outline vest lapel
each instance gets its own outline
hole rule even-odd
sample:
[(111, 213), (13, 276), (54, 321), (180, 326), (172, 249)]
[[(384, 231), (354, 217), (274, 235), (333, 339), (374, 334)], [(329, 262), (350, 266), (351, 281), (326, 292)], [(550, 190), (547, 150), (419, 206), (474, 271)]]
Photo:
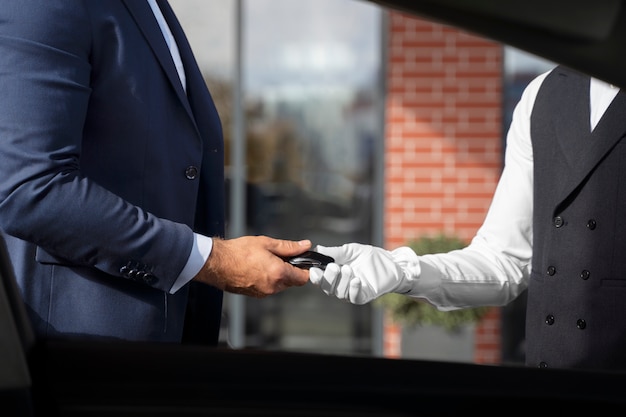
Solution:
[(591, 155), (595, 156), (597, 162), (622, 139), (626, 132), (626, 94), (620, 91), (616, 96), (601, 119), (596, 128), (592, 133), (592, 146), (593, 150)]
[(590, 132), (589, 89), (589, 82), (587, 78), (586, 86), (582, 88), (572, 88), (572, 90), (581, 92), (576, 96), (572, 97), (569, 106), (573, 106), (571, 112), (566, 112), (563, 118), (558, 121), (557, 136), (567, 167), (566, 171), (568, 174), (562, 190), (562, 201), (578, 187), (603, 158), (616, 145), (626, 132), (626, 94), (619, 93), (608, 108), (594, 130)]

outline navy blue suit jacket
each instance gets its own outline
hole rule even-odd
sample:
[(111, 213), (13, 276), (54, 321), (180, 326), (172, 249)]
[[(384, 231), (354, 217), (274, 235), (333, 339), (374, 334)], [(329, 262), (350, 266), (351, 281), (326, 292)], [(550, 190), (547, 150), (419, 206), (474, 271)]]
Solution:
[(172, 296), (168, 292), (187, 260), (193, 241), (193, 230), (211, 236), (224, 234), (224, 152), (220, 121), (213, 102), (181, 28), (166, 1), (158, 1), (178, 45), (187, 76), (187, 93), (183, 90), (166, 42), (146, 0), (4, 0), (0, 9), (0, 224), (20, 287), (39, 336), (75, 336), (177, 342), (189, 336), (191, 341), (213, 343), (218, 337), (222, 292), (211, 287), (188, 285)]

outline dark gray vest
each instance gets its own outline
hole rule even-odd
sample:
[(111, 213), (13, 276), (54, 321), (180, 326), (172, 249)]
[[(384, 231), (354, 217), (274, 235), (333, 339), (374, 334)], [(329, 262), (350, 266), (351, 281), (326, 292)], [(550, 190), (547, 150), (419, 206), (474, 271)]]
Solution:
[(539, 91), (531, 118), (531, 131), (534, 161), (534, 196), (532, 273), (529, 285), (526, 330), (526, 361), (529, 366), (585, 368), (626, 369), (626, 141), (622, 140), (626, 132), (626, 94), (619, 93), (594, 130), (590, 133), (589, 78), (566, 68), (558, 67), (545, 80)]

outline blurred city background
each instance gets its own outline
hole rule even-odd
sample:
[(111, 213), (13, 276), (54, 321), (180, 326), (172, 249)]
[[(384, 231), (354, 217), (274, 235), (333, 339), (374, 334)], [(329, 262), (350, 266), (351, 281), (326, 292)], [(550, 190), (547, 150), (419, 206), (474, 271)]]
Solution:
[[(307, 238), (326, 246), (356, 241), (392, 249), (402, 245), (416, 245), (425, 238), (434, 237), (468, 243), (484, 218), (502, 166), (502, 152), (512, 109), (528, 81), (554, 64), (488, 40), (360, 0), (170, 0), (189, 38), (221, 116), (225, 135), (229, 197), (227, 237), (260, 234), (289, 239)], [(328, 297), (311, 284), (260, 300), (227, 294), (225, 302), (222, 341), (234, 348), (264, 349), (486, 363), (523, 362), (523, 297), (507, 308), (493, 309), (452, 329), (436, 321), (408, 322), (392, 317), (384, 303), (355, 306)]]

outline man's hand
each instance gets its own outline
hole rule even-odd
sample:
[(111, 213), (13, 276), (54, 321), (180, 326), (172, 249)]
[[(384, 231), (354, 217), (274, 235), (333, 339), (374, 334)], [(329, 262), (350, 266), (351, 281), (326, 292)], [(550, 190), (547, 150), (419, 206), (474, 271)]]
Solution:
[(337, 247), (316, 246), (316, 251), (335, 258), (335, 263), (330, 263), (323, 272), (320, 268), (310, 268), (310, 281), (321, 288), (324, 293), (355, 304), (365, 304), (389, 292), (405, 293), (411, 290), (411, 281), (414, 275), (419, 275), (419, 262), (415, 253), (408, 247), (399, 248), (393, 251), (388, 251), (378, 247), (354, 243), (350, 243)]
[(309, 249), (312, 245), (309, 240), (297, 241), (280, 240), (264, 236), (246, 236), (229, 240), (214, 238), (212, 251), (207, 261), (199, 273), (193, 279), (208, 284), (228, 292), (259, 298), (278, 293), (290, 287), (305, 285), (309, 279), (309, 271), (295, 267), (284, 261), (284, 258), (297, 255)]

